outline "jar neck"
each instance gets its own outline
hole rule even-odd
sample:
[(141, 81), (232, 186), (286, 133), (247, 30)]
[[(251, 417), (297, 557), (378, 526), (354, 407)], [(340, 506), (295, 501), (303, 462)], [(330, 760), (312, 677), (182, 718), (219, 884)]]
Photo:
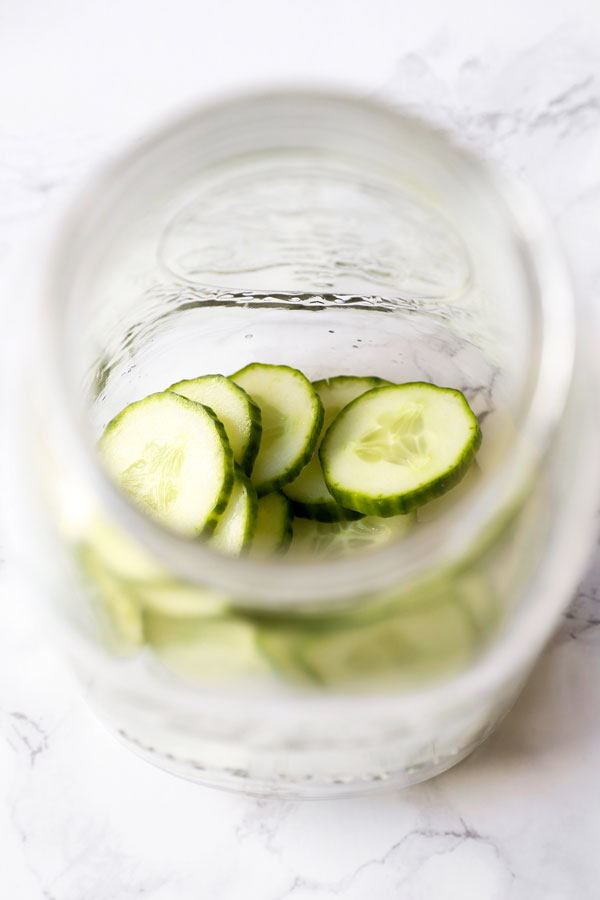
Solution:
[[(524, 189), (497, 174), (409, 116), (346, 97), (291, 92), (243, 99), (222, 104), (178, 123), (155, 136), (98, 179), (71, 214), (55, 250), (42, 311), (44, 342), (41, 352), (48, 378), (47, 391), (55, 422), (68, 446), (67, 456), (106, 514), (184, 578), (237, 596), (260, 597), (265, 604), (289, 605), (313, 602), (316, 595), (331, 604), (425, 575), (432, 570), (460, 564), (487, 533), (493, 533), (535, 477), (541, 460), (550, 449), (565, 408), (573, 369), (575, 325), (569, 282), (553, 237), (535, 203)], [(395, 181), (402, 159), (404, 181), (416, 182), (421, 167), (420, 191), (435, 190), (459, 220), (467, 241), (478, 242), (488, 264), (478, 275), (492, 283), (502, 275), (502, 266), (514, 269), (513, 285), (529, 314), (526, 339), (512, 323), (515, 343), (523, 354), (514, 413), (514, 437), (505, 443), (505, 458), (482, 477), (479, 488), (440, 519), (401, 541), (359, 558), (322, 562), (265, 561), (223, 558), (204, 546), (169, 535), (131, 506), (100, 467), (80, 393), (80, 374), (69, 363), (68, 319), (71, 332), (82, 331), (77, 303), (84, 294), (77, 276), (97, 230), (105, 228), (117, 209), (122, 209), (124, 222), (143, 198), (150, 179), (158, 193), (168, 191), (195, 166), (222, 166), (224, 160), (262, 150), (266, 144), (280, 148), (302, 146), (349, 153)], [(484, 221), (501, 236), (502, 253), (496, 261), (492, 247), (481, 245)], [(166, 161), (177, 159), (176, 176)]]

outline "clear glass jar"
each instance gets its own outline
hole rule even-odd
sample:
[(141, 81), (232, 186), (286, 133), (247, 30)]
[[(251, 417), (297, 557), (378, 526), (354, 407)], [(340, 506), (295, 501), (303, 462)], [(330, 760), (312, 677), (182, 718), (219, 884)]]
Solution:
[[(575, 583), (592, 539), (598, 476), (597, 427), (590, 389), (590, 370), (565, 269), (546, 223), (527, 192), (406, 114), (345, 96), (286, 92), (240, 98), (198, 111), (138, 146), (97, 179), (71, 211), (50, 254), (44, 285), (39, 285), (39, 321), (22, 379), (27, 388), (16, 460), (23, 534), (44, 560), (40, 567), (73, 660), (94, 705), (129, 746), (158, 765), (191, 779), (224, 787), (296, 797), (331, 796), (405, 785), (433, 776), (466, 756), (494, 727), (513, 701)], [(105, 425), (124, 405), (181, 379), (211, 372), (229, 373), (256, 360), (299, 367), (312, 379), (344, 373), (378, 375), (396, 382), (423, 380), (462, 389), (479, 418), (484, 436), (477, 467), (459, 488), (421, 509), (413, 532), (367, 552), (330, 560), (229, 558), (162, 530), (127, 501), (103, 470), (94, 446)]]

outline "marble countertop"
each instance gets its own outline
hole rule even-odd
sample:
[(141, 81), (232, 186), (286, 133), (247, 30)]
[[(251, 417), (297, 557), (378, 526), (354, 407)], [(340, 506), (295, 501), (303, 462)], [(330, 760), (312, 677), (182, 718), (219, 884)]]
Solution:
[[(203, 898), (230, 900), (381, 900), (596, 900), (600, 892), (600, 556), (594, 562), (517, 705), (495, 735), (466, 762), (429, 783), (378, 798), (302, 804), (229, 795), (189, 785), (149, 766), (124, 750), (93, 717), (27, 603), (24, 583), (14, 559), (1, 551), (0, 666), (0, 896), (17, 900), (197, 900)], [(0, 301), (3, 384), (8, 387), (19, 301), (15, 274), (23, 264), (37, 265), (30, 236), (89, 171), (168, 113), (218, 91), (282, 81), (335, 84), (410, 105), (533, 182), (562, 235), (582, 299), (593, 303), (600, 287), (597, 229), (600, 211), (600, 9), (596, 0), (513, 0), (500, 4), (422, 0), (417, 4), (331, 0), (194, 3), (183, 0), (84, 4), (69, 0), (5, 0), (0, 6)]]

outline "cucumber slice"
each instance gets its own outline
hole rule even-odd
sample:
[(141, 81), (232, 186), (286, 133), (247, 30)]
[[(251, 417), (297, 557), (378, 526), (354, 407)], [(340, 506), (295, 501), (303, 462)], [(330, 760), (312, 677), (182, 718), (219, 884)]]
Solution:
[(252, 363), (230, 377), (233, 381), (248, 392), (261, 409), (263, 431), (260, 448), (254, 464), (252, 477), (259, 497), (270, 492), (293, 480), (310, 460), (318, 440), (323, 420), (323, 410), (321, 402), (312, 385), (302, 373), (292, 367)]
[(258, 515), (251, 550), (252, 555), (265, 556), (286, 552), (292, 539), (292, 519), (289, 500), (281, 492), (273, 492), (260, 498), (258, 502)]
[(101, 627), (104, 632), (105, 641), (110, 650), (119, 655), (129, 655), (134, 652), (143, 644), (144, 636), (142, 611), (137, 598), (131, 587), (117, 577), (106, 567), (102, 558), (87, 544), (79, 548), (78, 561), (85, 578), (98, 603)]
[(465, 572), (457, 576), (454, 589), (457, 603), (462, 606), (471, 623), (475, 636), (482, 642), (496, 632), (502, 623), (503, 615), (502, 603), (494, 587), (488, 579), (476, 574)]
[(433, 500), (418, 508), (416, 513), (419, 523), (426, 523), (434, 521), (440, 518), (452, 509), (460, 500), (468, 495), (471, 491), (475, 490), (482, 477), (482, 473), (477, 460), (474, 460), (472, 465), (471, 465), (458, 485), (454, 488), (450, 494), (445, 494)]
[(385, 543), (402, 538), (411, 530), (415, 520), (413, 513), (386, 518), (370, 516), (351, 521), (330, 522), (328, 523), (299, 518), (295, 519), (293, 525), (293, 541), (291, 550), (296, 554), (308, 557), (320, 557), (335, 558), (370, 550)]
[(345, 627), (341, 619), (338, 629), (263, 628), (257, 640), (259, 648), (275, 670), (290, 681), (314, 686), (368, 688), (375, 686), (410, 684), (429, 680), (458, 670), (468, 664), (477, 650), (477, 642), (470, 619), (450, 591), (448, 600), (432, 607), (414, 610), (383, 619)]
[(250, 475), (260, 444), (262, 430), (260, 409), (243, 389), (224, 376), (218, 374), (202, 376), (194, 379), (180, 381), (170, 386), (167, 390), (209, 407), (223, 424), (233, 453), (234, 459), (246, 474)]
[[(358, 518), (360, 514), (352, 510), (346, 510), (335, 501), (329, 491), (324, 479), (318, 452), (315, 450), (310, 463), (304, 468), (296, 479), (285, 487), (284, 492), (292, 501), (293, 510), (296, 515), (327, 522)], [(323, 434), (346, 405), (359, 396), (374, 387), (390, 383), (376, 377), (341, 376), (313, 382), (313, 386), (321, 399), (324, 411)]]
[[(79, 547), (80, 559), (95, 560), (93, 571), (89, 571), (90, 578), (95, 580), (98, 575), (112, 593), (123, 597), (121, 615), (116, 615), (117, 620), (123, 620), (123, 630), (134, 629), (136, 637), (134, 643), (141, 641), (141, 612), (146, 609), (177, 616), (214, 616), (228, 611), (228, 599), (224, 595), (193, 584), (175, 580), (169, 570), (153, 560), (149, 553), (136, 543), (126, 534), (106, 520), (98, 517), (86, 529), (87, 540)], [(86, 569), (90, 569), (92, 564), (88, 563)]]
[(136, 542), (122, 529), (103, 517), (97, 516), (87, 522), (82, 530), (84, 539), (83, 545), (97, 556), (114, 577), (134, 585), (169, 581), (171, 577), (169, 570), (152, 557), (149, 551)]
[(99, 450), (108, 471), (135, 503), (145, 512), (164, 526), (182, 535), (190, 537), (212, 533), (220, 515), (227, 505), (233, 485), (233, 457), (223, 426), (210, 409), (174, 393), (165, 392), (151, 395), (126, 407), (107, 426), (99, 442)]
[(366, 686), (370, 683), (424, 681), (457, 670), (469, 662), (476, 648), (470, 622), (459, 607), (450, 601), (442, 606), (402, 615), (390, 620), (332, 634), (318, 634), (297, 649), (298, 655), (305, 669), (310, 672), (316, 682), (326, 685), (358, 684)]
[(257, 498), (255, 489), (249, 479), (240, 468), (236, 466), (232, 493), (225, 511), (222, 515), (209, 542), (212, 547), (229, 555), (239, 555), (248, 550), (255, 530), (257, 515)]
[(278, 628), (270, 627), (263, 627), (257, 631), (256, 645), (259, 652), (275, 674), (288, 682), (302, 686), (322, 686), (323, 682), (317, 678), (311, 669), (306, 667), (301, 651), (306, 640), (312, 638), (312, 632), (309, 638), (296, 632), (291, 628), (282, 627)]
[(373, 388), (346, 406), (328, 429), (319, 451), (326, 483), (333, 496), (340, 504), (368, 515), (389, 516), (409, 511), (444, 493), (460, 481), (472, 462), (481, 442), (481, 434), (477, 420), (461, 392), (421, 382)]
[(226, 597), (218, 592), (182, 582), (172, 581), (168, 583), (142, 584), (134, 586), (135, 595), (143, 611), (149, 611), (175, 617), (204, 617), (211, 618), (226, 614), (229, 608)]
[(203, 619), (199, 618), (176, 618), (148, 613), (145, 617), (145, 633), (147, 642), (161, 662), (170, 670), (185, 680), (200, 685), (212, 682), (226, 682), (255, 675), (268, 674), (269, 667), (263, 656), (257, 649), (255, 628), (250, 623), (230, 618)]

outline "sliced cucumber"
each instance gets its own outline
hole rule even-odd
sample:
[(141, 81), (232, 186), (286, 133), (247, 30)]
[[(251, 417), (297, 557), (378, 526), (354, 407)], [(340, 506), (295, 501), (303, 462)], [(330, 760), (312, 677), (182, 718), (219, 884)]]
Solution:
[(131, 586), (116, 577), (106, 566), (103, 559), (88, 545), (79, 548), (78, 561), (85, 578), (99, 604), (100, 621), (106, 643), (111, 650), (120, 655), (128, 655), (137, 650), (142, 644), (144, 639), (142, 611), (138, 600)]
[(260, 628), (257, 632), (256, 645), (258, 650), (274, 673), (286, 681), (303, 686), (322, 686), (323, 682), (315, 676), (311, 669), (306, 667), (301, 651), (306, 641), (312, 639), (312, 632), (307, 635), (286, 627), (267, 627)]
[(100, 559), (108, 570), (117, 578), (132, 584), (160, 583), (171, 578), (169, 570), (158, 562), (151, 554), (122, 529), (104, 517), (98, 516), (87, 522), (83, 529), (84, 545)]
[(258, 501), (258, 513), (255, 531), (252, 541), (251, 550), (252, 555), (261, 556), (267, 556), (286, 551), (292, 539), (292, 519), (289, 499), (279, 492), (272, 492), (261, 497)]
[(229, 555), (240, 555), (249, 549), (255, 529), (257, 517), (257, 498), (255, 489), (249, 478), (244, 474), (240, 468), (236, 466), (233, 490), (226, 509), (222, 515), (209, 541), (211, 547)]
[(469, 572), (457, 574), (454, 589), (457, 603), (463, 608), (471, 623), (475, 636), (481, 643), (497, 631), (502, 621), (502, 604), (496, 591), (488, 578)]
[(176, 616), (214, 616), (228, 611), (227, 599), (224, 595), (206, 588), (176, 580), (167, 568), (154, 561), (148, 552), (106, 520), (99, 517), (86, 530), (87, 539), (80, 547), (80, 559), (95, 560), (93, 568), (90, 561), (86, 568), (91, 579), (95, 580), (97, 575), (115, 596), (122, 596), (122, 614), (115, 617), (122, 623), (122, 630), (134, 629), (138, 637), (142, 610), (148, 609)]
[(468, 663), (476, 651), (477, 645), (470, 619), (451, 593), (447, 601), (442, 604), (348, 627), (341, 621), (337, 629), (264, 628), (258, 638), (258, 646), (276, 671), (291, 681), (322, 686), (344, 687), (349, 686), (369, 688), (375, 685), (394, 685), (432, 679), (459, 669)]
[(481, 479), (482, 473), (478, 463), (475, 459), (458, 485), (450, 493), (446, 493), (418, 508), (416, 514), (419, 523), (427, 523), (439, 519), (447, 513), (460, 501), (476, 488)]
[[(297, 516), (302, 516), (326, 522), (358, 518), (360, 514), (352, 510), (346, 510), (334, 500), (326, 485), (316, 449), (310, 462), (293, 482), (285, 486), (284, 493), (292, 500), (293, 510)], [(343, 408), (354, 399), (374, 387), (390, 383), (376, 377), (342, 376), (316, 381), (313, 385), (323, 403), (324, 415), (322, 433), (324, 433)]]
[(304, 668), (312, 674), (315, 681), (326, 685), (361, 684), (367, 685), (372, 682), (428, 680), (458, 669), (466, 664), (475, 652), (476, 646), (470, 624), (465, 615), (451, 601), (442, 606), (408, 614), (357, 629), (350, 629), (333, 634), (318, 634), (297, 649)]
[(147, 642), (162, 663), (181, 678), (200, 685), (212, 682), (226, 682), (268, 672), (268, 666), (263, 656), (257, 649), (255, 627), (250, 623), (229, 618), (206, 619), (202, 618), (175, 618), (148, 613), (145, 617), (145, 631)]
[(193, 379), (180, 381), (170, 386), (168, 390), (209, 407), (223, 424), (231, 446), (235, 462), (241, 467), (246, 474), (250, 475), (260, 444), (262, 430), (260, 409), (243, 389), (224, 376), (217, 374), (203, 376)]
[(210, 534), (228, 503), (233, 485), (233, 461), (232, 452), (223, 426), (210, 409), (172, 392), (165, 392), (151, 395), (126, 407), (107, 426), (99, 442), (99, 450), (108, 471), (135, 503), (150, 516), (171, 530), (188, 537)]
[(290, 367), (255, 363), (247, 366), (231, 376), (232, 380), (246, 391), (259, 406), (261, 410), (263, 429), (260, 448), (254, 464), (252, 477), (259, 497), (293, 480), (310, 460), (318, 440), (323, 420), (323, 410), (321, 402), (312, 385), (302, 373)]
[(208, 617), (212, 618), (228, 613), (228, 599), (224, 594), (195, 585), (174, 581), (169, 583), (141, 584), (132, 586), (140, 606), (143, 610), (175, 617)]
[(294, 554), (310, 557), (320, 557), (335, 558), (346, 555), (353, 555), (404, 537), (411, 529), (415, 520), (411, 513), (387, 518), (368, 516), (353, 521), (323, 522), (299, 518), (294, 519), (292, 550)]
[(444, 493), (460, 481), (472, 462), (481, 442), (479, 425), (463, 394), (456, 390), (419, 382), (373, 388), (346, 406), (330, 426), (322, 442), (319, 452), (327, 487), (339, 504), (368, 515), (389, 516), (409, 511)]

